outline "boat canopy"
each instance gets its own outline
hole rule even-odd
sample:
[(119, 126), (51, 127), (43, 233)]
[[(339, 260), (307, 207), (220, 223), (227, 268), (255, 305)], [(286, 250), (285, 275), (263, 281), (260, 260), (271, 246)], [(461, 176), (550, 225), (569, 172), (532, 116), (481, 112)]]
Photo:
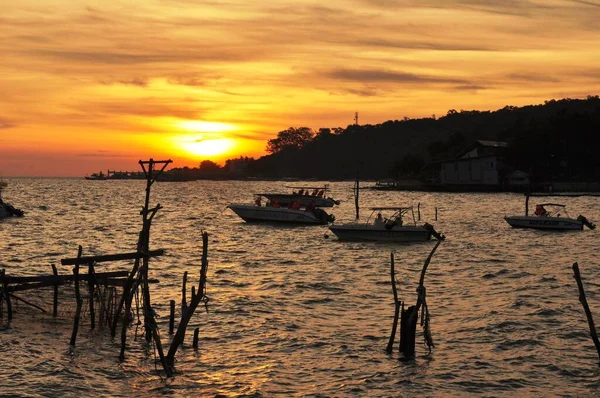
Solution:
[(388, 206), (386, 207), (371, 207), (370, 210), (375, 211), (386, 210), (393, 211), (410, 210), (414, 208), (411, 206)]
[(313, 189), (311, 190), (317, 189), (321, 189), (328, 190), (330, 185), (326, 184), (322, 186), (286, 186), (286, 188), (293, 189)]

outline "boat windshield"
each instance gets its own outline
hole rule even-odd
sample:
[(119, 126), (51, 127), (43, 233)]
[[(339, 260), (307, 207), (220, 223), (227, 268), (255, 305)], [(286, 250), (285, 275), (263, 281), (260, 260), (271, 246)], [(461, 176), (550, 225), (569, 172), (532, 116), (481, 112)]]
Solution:
[[(416, 221), (413, 209), (412, 207), (371, 207), (372, 212), (366, 223), (369, 224), (380, 225), (388, 223), (399, 225), (406, 224), (407, 221), (413, 225), (416, 225)], [(412, 216), (412, 222), (409, 220)]]
[(566, 209), (566, 205), (554, 203), (540, 203), (542, 204), (537, 204), (533, 215), (547, 217), (560, 217), (564, 216), (566, 217), (570, 217)]

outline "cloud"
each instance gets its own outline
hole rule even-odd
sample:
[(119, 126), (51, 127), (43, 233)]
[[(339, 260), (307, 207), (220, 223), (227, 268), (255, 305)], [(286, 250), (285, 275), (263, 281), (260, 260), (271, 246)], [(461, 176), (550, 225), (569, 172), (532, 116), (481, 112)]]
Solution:
[(351, 82), (376, 83), (450, 83), (454, 84), (461, 83), (466, 83), (465, 79), (451, 78), (421, 75), (410, 73), (376, 69), (348, 69), (340, 68), (324, 73), (328, 76), (334, 79), (343, 80)]
[(101, 150), (96, 151), (98, 152), (92, 153), (82, 153), (74, 155), (75, 156), (82, 158), (127, 158), (132, 156), (128, 154), (124, 154), (111, 151)]
[(559, 78), (545, 74), (541, 73), (514, 72), (506, 75), (507, 80), (516, 81), (536, 82), (551, 83), (558, 83), (561, 81)]
[(9, 129), (17, 127), (15, 123), (7, 119), (1, 118), (0, 119), (0, 129)]

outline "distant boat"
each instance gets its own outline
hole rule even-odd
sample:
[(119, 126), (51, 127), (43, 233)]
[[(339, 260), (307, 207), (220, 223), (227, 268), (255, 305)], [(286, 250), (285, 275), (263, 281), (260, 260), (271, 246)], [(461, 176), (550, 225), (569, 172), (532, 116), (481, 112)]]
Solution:
[[(332, 224), (329, 228), (340, 240), (349, 241), (369, 241), (392, 242), (425, 242), (431, 240), (433, 236), (438, 239), (444, 239), (445, 237), (437, 232), (431, 225), (426, 223), (420, 227), (416, 224), (413, 207), (371, 207), (372, 212), (366, 222), (360, 223)], [(412, 220), (408, 220), (408, 213), (412, 214)], [(384, 212), (388, 212), (389, 216), (384, 216)]]
[(107, 178), (107, 176), (101, 171), (98, 173), (93, 173), (89, 176), (86, 175), (85, 178), (87, 180), (106, 180)]
[(4, 181), (0, 179), (0, 219), (15, 216), (20, 217), (24, 215), (24, 211), (16, 208), (10, 204), (3, 201), (2, 196), (2, 190), (7, 187), (8, 184)]
[(323, 207), (332, 207), (335, 205), (339, 205), (339, 200), (335, 200), (332, 198), (326, 196), (329, 189), (328, 184), (323, 186), (313, 187), (306, 187), (300, 186), (287, 188), (293, 189), (292, 193), (261, 193), (257, 195), (263, 196), (272, 202), (277, 201), (282, 207), (286, 207), (291, 203), (298, 200), (300, 204), (303, 207), (309, 206), (311, 202), (318, 208)]
[[(526, 212), (524, 216), (505, 216), (504, 218), (507, 223), (513, 227), (518, 228), (528, 228), (544, 230), (583, 230), (584, 225), (591, 229), (595, 229), (595, 224), (582, 215), (579, 215), (576, 219), (569, 216), (566, 209), (566, 205), (554, 203), (544, 203), (536, 205), (536, 209), (533, 215), (528, 215), (528, 198), (527, 196), (526, 207)], [(550, 208), (549, 212), (546, 207)]]
[(376, 185), (372, 188), (374, 189), (379, 190), (393, 190), (397, 189), (398, 185), (398, 181), (391, 179), (387, 179), (383, 180), (376, 181)]
[(302, 224), (325, 225), (335, 220), (334, 216), (317, 207), (313, 203), (306, 206), (301, 206), (298, 200), (293, 203), (283, 207), (277, 200), (269, 200), (265, 206), (261, 206), (261, 198), (266, 196), (258, 193), (254, 205), (248, 204), (231, 204), (227, 206), (246, 222), (271, 222), (295, 224)]

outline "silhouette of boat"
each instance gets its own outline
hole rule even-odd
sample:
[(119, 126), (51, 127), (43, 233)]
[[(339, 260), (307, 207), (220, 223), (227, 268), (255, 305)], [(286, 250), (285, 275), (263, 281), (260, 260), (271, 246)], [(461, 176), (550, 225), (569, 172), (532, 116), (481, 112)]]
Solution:
[(86, 175), (85, 178), (87, 180), (106, 180), (107, 178), (107, 176), (101, 171), (98, 173), (93, 173), (89, 176)]
[(255, 204), (230, 204), (228, 207), (246, 222), (271, 222), (295, 224), (301, 224), (324, 225), (334, 221), (335, 217), (312, 203), (306, 206), (301, 206), (299, 199), (289, 203), (287, 206), (282, 206), (277, 199), (269, 200), (265, 206), (261, 206), (261, 198), (267, 196), (263, 194), (256, 194)]
[(326, 195), (329, 189), (328, 185), (313, 187), (287, 187), (294, 190), (292, 193), (285, 194), (279, 193), (263, 193), (257, 194), (266, 197), (270, 202), (278, 201), (281, 206), (284, 207), (295, 201), (299, 201), (300, 205), (303, 207), (309, 206), (312, 201), (315, 207), (319, 208), (322, 207), (332, 207), (335, 205), (339, 205), (339, 201), (327, 196)]
[[(583, 230), (584, 225), (591, 229), (595, 229), (595, 224), (582, 215), (579, 215), (576, 219), (570, 217), (566, 209), (566, 205), (554, 203), (543, 203), (536, 205), (536, 209), (533, 215), (529, 215), (527, 207), (525, 216), (505, 216), (504, 218), (507, 223), (513, 227), (518, 228), (528, 228), (544, 230)], [(550, 207), (550, 212), (545, 208)]]
[[(413, 207), (373, 207), (369, 209), (373, 211), (365, 223), (358, 222), (342, 224), (332, 224), (329, 228), (340, 240), (347, 241), (370, 241), (393, 242), (423, 242), (428, 241), (435, 237), (438, 239), (444, 239), (445, 237), (437, 232), (430, 224), (426, 223), (419, 227), (416, 222)], [(412, 214), (412, 221), (405, 221), (409, 213)], [(388, 212), (389, 216), (384, 216), (384, 212)]]
[(10, 204), (3, 201), (2, 196), (2, 191), (8, 184), (4, 181), (0, 179), (0, 219), (9, 217), (14, 216), (20, 217), (24, 215), (24, 211), (16, 208)]

